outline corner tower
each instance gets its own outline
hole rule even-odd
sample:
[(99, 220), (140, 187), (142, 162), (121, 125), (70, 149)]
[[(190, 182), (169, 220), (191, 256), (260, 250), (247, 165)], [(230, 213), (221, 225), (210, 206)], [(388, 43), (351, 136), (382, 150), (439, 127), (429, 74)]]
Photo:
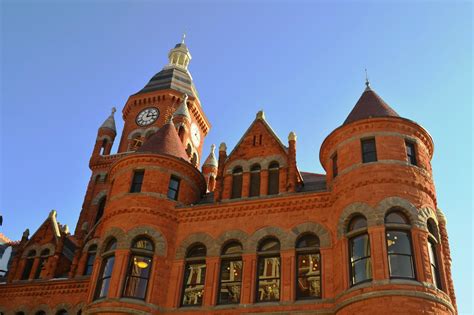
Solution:
[[(402, 117), (375, 92), (367, 80), (365, 89), (354, 107), (342, 125), (333, 131), (324, 141), (320, 150), (320, 160), (327, 173), (327, 186), (331, 193), (336, 222), (338, 242), (341, 252), (356, 253), (356, 243), (366, 248), (365, 258), (371, 256), (362, 262), (354, 258), (356, 254), (341, 259), (350, 262), (350, 267), (342, 276), (341, 287), (345, 290), (352, 288), (353, 294), (363, 294), (360, 283), (372, 281), (374, 290), (394, 289), (413, 290), (420, 282), (434, 295), (445, 301), (445, 305), (456, 305), (451, 277), (450, 256), (445, 254), (449, 248), (446, 240), (438, 236), (444, 221), (438, 210), (431, 165), (434, 147), (430, 134), (421, 126), (415, 122)], [(358, 302), (340, 308), (338, 314), (356, 314), (361, 306)], [(394, 303), (384, 307), (384, 312), (390, 314), (398, 312)], [(405, 297), (404, 303), (419, 303), (415, 297)], [(373, 305), (384, 305), (383, 299), (373, 298)]]
[[(181, 137), (189, 159), (196, 167), (200, 164), (203, 141), (211, 127), (201, 105), (198, 93), (188, 68), (192, 57), (183, 39), (182, 42), (175, 45), (168, 55), (168, 62), (161, 71), (154, 75), (146, 85), (138, 92), (130, 96), (122, 111), (122, 116), (124, 120), (124, 126), (119, 146), (118, 153), (136, 151), (158, 130), (163, 127), (179, 107), (186, 106), (179, 110), (179, 119), (174, 120), (177, 130), (182, 126), (186, 132), (186, 137)], [(180, 116), (187, 114), (185, 118)]]

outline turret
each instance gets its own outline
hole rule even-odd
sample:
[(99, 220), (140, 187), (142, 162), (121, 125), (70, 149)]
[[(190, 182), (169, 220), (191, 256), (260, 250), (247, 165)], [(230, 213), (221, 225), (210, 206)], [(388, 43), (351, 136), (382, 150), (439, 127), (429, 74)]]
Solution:
[(214, 153), (215, 149), (215, 144), (211, 145), (211, 151), (205, 161), (202, 167), (202, 172), (206, 181), (207, 187), (207, 191), (210, 192), (214, 191), (215, 187), (216, 180), (217, 174), (218, 163)]
[(226, 153), (227, 148), (226, 143), (222, 142), (219, 147), (218, 169), (217, 172), (215, 192), (215, 200), (219, 202), (222, 198), (223, 189), (224, 185), (224, 172), (225, 162), (227, 158), (227, 151)]
[[(185, 147), (190, 140), (189, 137), (190, 134), (191, 116), (189, 112), (187, 103), (188, 95), (184, 93), (181, 103), (174, 113), (173, 116), (173, 121), (178, 132), (178, 136)], [(189, 151), (188, 156), (191, 155)]]
[(96, 141), (92, 155), (92, 157), (96, 157), (100, 155), (109, 155), (116, 135), (117, 134), (116, 129), (114, 114), (116, 110), (114, 106), (111, 113), (98, 130)]

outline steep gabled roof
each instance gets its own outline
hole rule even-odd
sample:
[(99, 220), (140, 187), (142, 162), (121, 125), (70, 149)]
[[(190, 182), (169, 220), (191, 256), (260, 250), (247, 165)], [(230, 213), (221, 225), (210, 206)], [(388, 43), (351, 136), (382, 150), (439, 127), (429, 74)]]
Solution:
[(243, 141), (251, 131), (257, 123), (261, 122), (265, 128), (266, 128), (269, 133), (276, 141), (284, 152), (286, 153), (288, 152), (288, 148), (284, 145), (271, 127), (268, 123), (265, 118), (264, 112), (263, 111), (259, 111), (256, 116), (256, 117), (252, 123), (240, 139), (228, 156), (228, 160), (232, 155), (232, 153), (234, 153)]
[(367, 82), (367, 86), (354, 107), (344, 122), (343, 125), (359, 120), (374, 117), (400, 117), (376, 92), (371, 89), (369, 84)]
[(141, 153), (152, 153), (172, 156), (183, 159), (187, 161), (188, 159), (185, 149), (178, 135), (174, 126), (171, 122), (169, 122), (166, 124), (147, 140), (144, 143), (137, 151)]

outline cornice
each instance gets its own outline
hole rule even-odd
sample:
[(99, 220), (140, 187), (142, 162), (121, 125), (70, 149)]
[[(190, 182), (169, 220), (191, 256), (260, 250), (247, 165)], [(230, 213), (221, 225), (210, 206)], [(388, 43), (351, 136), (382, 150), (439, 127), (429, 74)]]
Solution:
[(191, 207), (177, 209), (178, 220), (180, 223), (189, 222), (208, 221), (242, 217), (298, 211), (311, 210), (311, 209), (326, 208), (331, 206), (331, 199), (329, 193), (325, 192), (324, 193), (304, 194), (297, 194), (270, 199), (268, 198), (257, 200), (243, 200), (239, 201), (215, 203), (207, 205), (199, 205)]

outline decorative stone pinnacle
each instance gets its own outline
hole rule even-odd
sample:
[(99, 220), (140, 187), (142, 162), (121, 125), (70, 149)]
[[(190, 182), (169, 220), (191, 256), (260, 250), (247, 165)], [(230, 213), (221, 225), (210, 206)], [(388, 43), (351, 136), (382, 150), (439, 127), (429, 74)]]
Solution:
[(112, 107), (111, 114), (114, 115), (117, 110), (116, 111), (116, 107)]
[(49, 216), (50, 217), (54, 217), (55, 219), (57, 214), (56, 209), (55, 211), (54, 209), (50, 211)]
[(222, 152), (226, 152), (227, 148), (226, 144), (224, 143), (226, 142), (222, 142), (219, 147), (219, 151)]
[(184, 44), (185, 43), (186, 33), (184, 32), (182, 36), (182, 40), (181, 43)]
[(265, 115), (263, 110), (261, 110), (256, 114), (256, 118), (259, 119), (265, 120)]
[(288, 136), (288, 141), (296, 141), (297, 137), (295, 132), (291, 131)]
[(216, 147), (213, 143), (211, 146), (211, 153), (214, 153)]

